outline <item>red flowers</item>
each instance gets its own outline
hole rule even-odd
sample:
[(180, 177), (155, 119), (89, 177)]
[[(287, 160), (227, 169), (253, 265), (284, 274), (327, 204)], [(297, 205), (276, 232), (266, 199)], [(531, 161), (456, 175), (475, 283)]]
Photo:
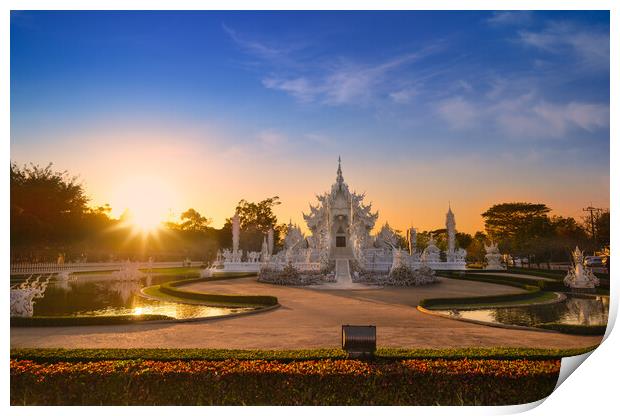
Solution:
[(540, 399), (552, 391), (558, 376), (560, 360), (411, 359), (403, 360), (367, 361), (331, 359), (292, 361), (242, 360), (230, 359), (221, 361), (199, 360), (156, 361), (152, 360), (113, 360), (78, 362), (37, 363), (32, 361), (12, 359), (10, 363), (11, 373), (11, 403), (16, 404), (300, 404), (500, 404), (522, 403)]

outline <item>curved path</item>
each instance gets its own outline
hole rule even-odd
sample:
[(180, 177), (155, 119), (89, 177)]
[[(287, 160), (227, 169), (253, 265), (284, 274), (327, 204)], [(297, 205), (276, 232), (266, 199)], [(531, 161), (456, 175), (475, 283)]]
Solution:
[(235, 317), (207, 322), (86, 327), (24, 328), (11, 328), (11, 347), (117, 348), (220, 348), (243, 349), (292, 349), (340, 347), (341, 324), (377, 324), (377, 342), (379, 347), (441, 348), (459, 347), (493, 347), (572, 348), (591, 346), (599, 343), (603, 336), (582, 336), (496, 328), (462, 322), (424, 314), (415, 309), (420, 299), (434, 297), (458, 297), (522, 292), (516, 288), (479, 282), (444, 279), (437, 285), (408, 288), (388, 288), (358, 291), (348, 290), (324, 290), (284, 287), (258, 283), (255, 277), (190, 284), (184, 287), (190, 290), (214, 293), (276, 295), (282, 306), (272, 311), (244, 317)]

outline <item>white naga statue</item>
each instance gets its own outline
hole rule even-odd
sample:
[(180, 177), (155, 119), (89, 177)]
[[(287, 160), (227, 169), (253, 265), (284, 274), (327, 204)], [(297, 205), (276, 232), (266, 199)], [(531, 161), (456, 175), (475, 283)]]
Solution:
[(10, 316), (21, 317), (32, 317), (35, 299), (43, 298), (46, 289), (52, 276), (50, 273), (43, 281), (43, 275), (40, 275), (33, 279), (33, 276), (28, 277), (25, 281), (10, 288)]
[(577, 246), (573, 252), (572, 251), (573, 267), (568, 272), (564, 280), (565, 285), (577, 289), (591, 289), (599, 285), (599, 280), (590, 269), (586, 268), (583, 263), (583, 253)]
[(497, 244), (492, 241), (491, 240), (490, 245), (484, 245), (486, 253), (485, 257), (487, 264), (485, 269), (490, 270), (504, 270), (505, 268), (501, 261), (502, 256), (498, 249)]

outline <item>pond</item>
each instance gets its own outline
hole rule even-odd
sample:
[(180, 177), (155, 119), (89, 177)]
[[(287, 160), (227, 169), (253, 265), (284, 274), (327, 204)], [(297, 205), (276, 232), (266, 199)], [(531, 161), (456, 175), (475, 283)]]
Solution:
[(461, 318), (484, 322), (533, 327), (540, 324), (555, 323), (574, 325), (607, 325), (609, 309), (609, 297), (577, 294), (566, 294), (566, 300), (562, 302), (549, 304), (492, 308), (469, 310), (444, 310), (436, 311), (443, 315), (457, 318)]
[[(176, 319), (188, 319), (229, 315), (252, 310), (252, 308), (236, 308), (216, 307), (152, 300), (140, 295), (140, 290), (144, 287), (172, 281), (196, 278), (190, 275), (146, 275), (137, 280), (123, 280), (112, 279), (108, 273), (100, 274), (78, 275), (69, 281), (51, 281), (46, 290), (43, 298), (34, 300), (33, 316), (102, 316), (125, 315), (163, 315)], [(20, 279), (12, 280), (11, 284), (18, 283)]]

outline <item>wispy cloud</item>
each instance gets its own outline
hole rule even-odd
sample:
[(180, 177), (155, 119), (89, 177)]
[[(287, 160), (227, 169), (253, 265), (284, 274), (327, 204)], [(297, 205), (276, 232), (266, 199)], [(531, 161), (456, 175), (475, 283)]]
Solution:
[(408, 87), (393, 92), (388, 95), (395, 103), (402, 104), (408, 103), (418, 94), (418, 90), (414, 87)]
[(281, 146), (285, 144), (288, 140), (286, 136), (280, 132), (274, 129), (270, 129), (259, 132), (257, 136), (258, 141), (264, 146), (270, 147), (271, 146)]
[(466, 100), (460, 96), (450, 98), (440, 101), (437, 106), (437, 110), (440, 116), (454, 128), (466, 128), (472, 126), (478, 115), (478, 110), (474, 104)]
[(312, 82), (303, 77), (291, 79), (284, 79), (276, 77), (263, 78), (262, 83), (266, 88), (284, 91), (295, 97), (298, 101), (305, 102), (313, 101), (319, 92), (316, 86), (312, 84)]
[(528, 11), (498, 11), (494, 12), (492, 16), (485, 21), (491, 25), (523, 25), (531, 23), (533, 18), (532, 12)]
[(240, 34), (236, 31), (225, 24), (221, 24), (223, 29), (238, 46), (246, 52), (256, 56), (262, 59), (278, 59), (288, 54), (290, 50), (277, 47), (245, 37)]
[(413, 96), (411, 87), (394, 91), (395, 82), (402, 78), (401, 71), (437, 50), (438, 45), (431, 45), (419, 50), (398, 54), (380, 61), (370, 62), (361, 62), (340, 56), (325, 60), (316, 59), (310, 54), (304, 54), (299, 46), (278, 47), (248, 38), (224, 24), (223, 29), (242, 50), (253, 57), (262, 61), (270, 68), (267, 75), (263, 76), (261, 82), (264, 87), (286, 93), (303, 103), (316, 102), (332, 106), (347, 105), (368, 105), (374, 98), (390, 99), (397, 103), (405, 103)]
[(565, 103), (550, 102), (540, 97), (534, 90), (520, 95), (513, 95), (509, 92), (494, 94), (483, 100), (468, 100), (460, 96), (451, 97), (439, 102), (436, 108), (438, 115), (454, 129), (465, 130), (479, 128), (483, 125), (490, 129), (496, 129), (508, 137), (530, 139), (561, 138), (577, 130), (593, 132), (608, 128), (610, 112), (609, 108), (606, 104), (572, 101)]
[(568, 22), (550, 22), (545, 28), (539, 31), (529, 31), (525, 30), (519, 31), (519, 39), (524, 44), (554, 54), (564, 54), (569, 53), (581, 58), (581, 64), (587, 66), (605, 69), (609, 69), (609, 57), (610, 45), (608, 32), (594, 27), (590, 28), (578, 27), (572, 23)]
[(404, 98), (403, 94), (393, 96), (388, 91), (393, 80), (391, 76), (398, 71), (422, 58), (426, 52), (422, 51), (418, 53), (407, 53), (376, 64), (363, 64), (342, 59), (338, 62), (331, 63), (315, 70), (313, 74), (306, 76), (272, 75), (265, 78), (261, 81), (265, 87), (286, 92), (302, 102), (317, 101), (328, 105), (367, 104), (378, 95), (386, 95), (398, 102)]

